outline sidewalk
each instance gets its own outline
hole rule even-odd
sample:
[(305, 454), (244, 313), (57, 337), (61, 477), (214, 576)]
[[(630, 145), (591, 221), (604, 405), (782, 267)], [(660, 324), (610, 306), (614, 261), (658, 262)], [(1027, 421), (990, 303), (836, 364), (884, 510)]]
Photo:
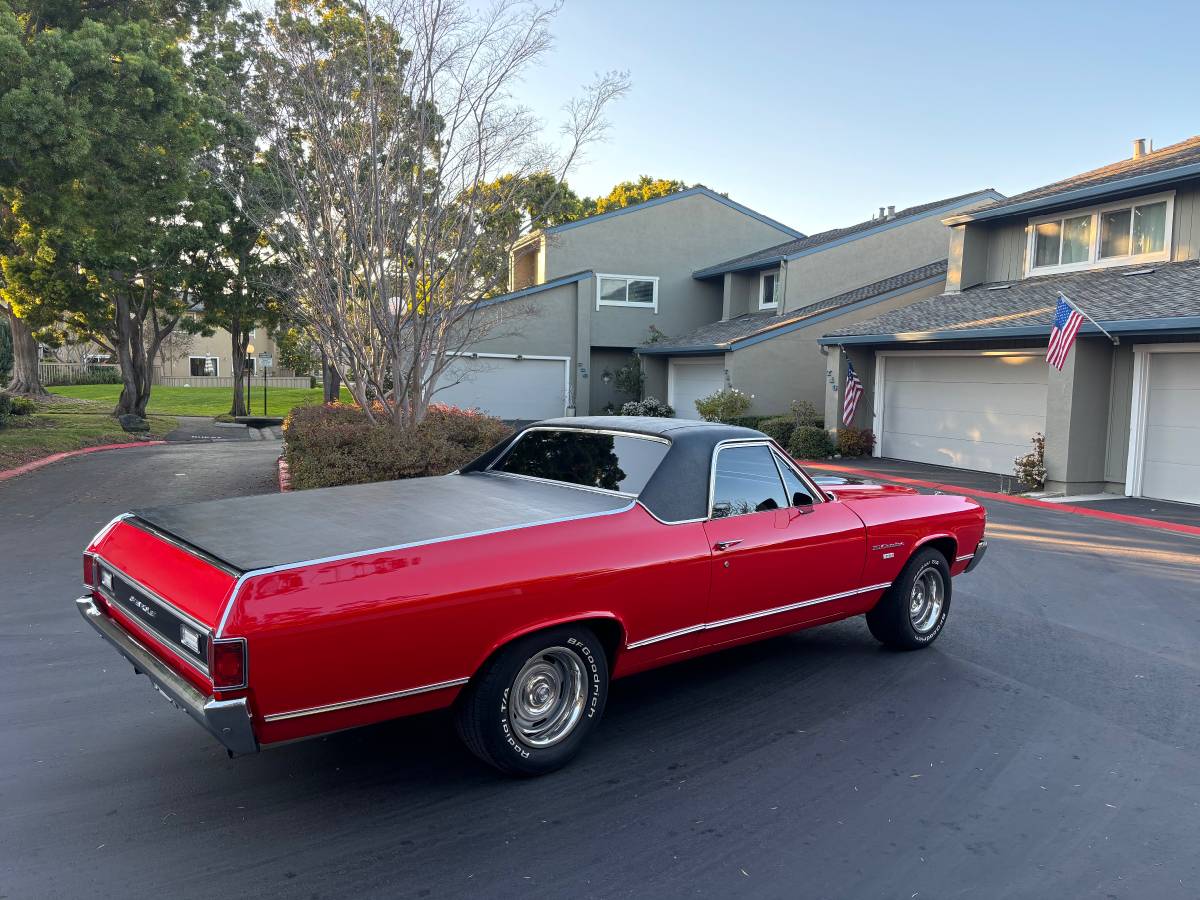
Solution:
[(843, 473), (850, 477), (902, 484), (921, 489), (986, 495), (994, 499), (1045, 506), (1067, 512), (1087, 512), (1106, 517), (1135, 518), (1177, 526), (1190, 530), (1200, 528), (1200, 506), (1149, 499), (1117, 496), (1073, 502), (1057, 497), (1053, 502), (1011, 495), (1014, 479), (1008, 476), (884, 458), (863, 457), (843, 460), (826, 460), (801, 463), (815, 475)]

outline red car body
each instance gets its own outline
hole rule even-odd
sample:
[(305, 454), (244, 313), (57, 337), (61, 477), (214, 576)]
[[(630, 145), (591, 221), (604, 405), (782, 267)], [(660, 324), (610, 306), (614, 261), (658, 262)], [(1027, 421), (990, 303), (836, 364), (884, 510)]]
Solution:
[[(475, 529), (427, 540), (395, 542), (380, 532), (377, 547), (245, 569), (138, 514), (120, 517), (98, 534), (85, 551), (85, 595), (77, 602), (84, 617), (166, 695), (202, 723), (234, 753), (449, 706), (490, 657), (516, 638), (563, 623), (589, 623), (604, 644), (614, 678), (736, 644), (865, 613), (874, 606), (916, 550), (931, 545), (944, 553), (953, 576), (973, 565), (983, 550), (984, 510), (971, 499), (874, 485), (823, 485), (821, 501), (808, 509), (789, 507), (724, 518), (663, 522), (639, 498), (604, 492), (608, 508), (589, 514), (553, 517), (511, 528)], [(766, 442), (762, 434), (726, 428), (715, 435), (721, 445)], [(506, 478), (485, 469), (442, 476), (486, 486)], [(579, 490), (574, 487), (541, 485), (539, 491)], [(598, 420), (561, 420), (576, 428)], [(288, 505), (288, 495), (259, 499)]]

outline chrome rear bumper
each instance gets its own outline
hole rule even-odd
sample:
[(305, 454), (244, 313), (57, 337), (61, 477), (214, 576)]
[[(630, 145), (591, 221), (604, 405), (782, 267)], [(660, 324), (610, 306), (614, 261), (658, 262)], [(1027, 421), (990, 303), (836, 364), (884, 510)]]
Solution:
[(254, 754), (259, 748), (253, 731), (247, 700), (216, 700), (202, 693), (164, 664), (132, 636), (101, 611), (89, 595), (76, 599), (77, 607), (82, 617), (133, 666), (135, 673), (146, 675), (158, 690), (207, 730), (233, 754)]
[(981, 540), (978, 544), (972, 557), (963, 571), (964, 574), (973, 571), (982, 560), (986, 552), (988, 544), (986, 540)]

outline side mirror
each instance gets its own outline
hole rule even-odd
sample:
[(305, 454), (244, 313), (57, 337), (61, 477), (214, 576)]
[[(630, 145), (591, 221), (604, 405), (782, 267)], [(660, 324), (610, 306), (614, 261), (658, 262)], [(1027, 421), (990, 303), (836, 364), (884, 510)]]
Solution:
[(799, 507), (811, 506), (813, 503), (813, 498), (805, 493), (797, 491), (793, 494), (792, 501), (792, 506)]

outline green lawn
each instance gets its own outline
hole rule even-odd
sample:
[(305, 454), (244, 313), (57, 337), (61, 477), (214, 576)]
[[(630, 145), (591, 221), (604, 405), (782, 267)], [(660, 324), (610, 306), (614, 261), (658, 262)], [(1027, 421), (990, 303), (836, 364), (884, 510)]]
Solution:
[[(232, 388), (153, 386), (147, 411), (149, 415), (215, 416), (229, 413), (232, 403)], [(269, 388), (267, 394), (267, 416), (285, 417), (295, 406), (322, 403), (322, 388)], [(121, 389), (121, 385), (79, 385), (52, 387), (48, 390), (61, 396), (103, 402), (115, 408)], [(250, 414), (263, 415), (263, 395), (260, 383), (251, 392)], [(343, 399), (349, 401), (351, 396), (343, 388)]]
[[(81, 402), (72, 403), (62, 402), (39, 404), (38, 411), (31, 415), (10, 417), (6, 425), (0, 427), (0, 469), (7, 469), (50, 454), (104, 444), (131, 442), (138, 438), (124, 432), (110, 413), (112, 404)], [(176, 427), (177, 421), (173, 416), (153, 415), (149, 418), (151, 438), (160, 438)]]

